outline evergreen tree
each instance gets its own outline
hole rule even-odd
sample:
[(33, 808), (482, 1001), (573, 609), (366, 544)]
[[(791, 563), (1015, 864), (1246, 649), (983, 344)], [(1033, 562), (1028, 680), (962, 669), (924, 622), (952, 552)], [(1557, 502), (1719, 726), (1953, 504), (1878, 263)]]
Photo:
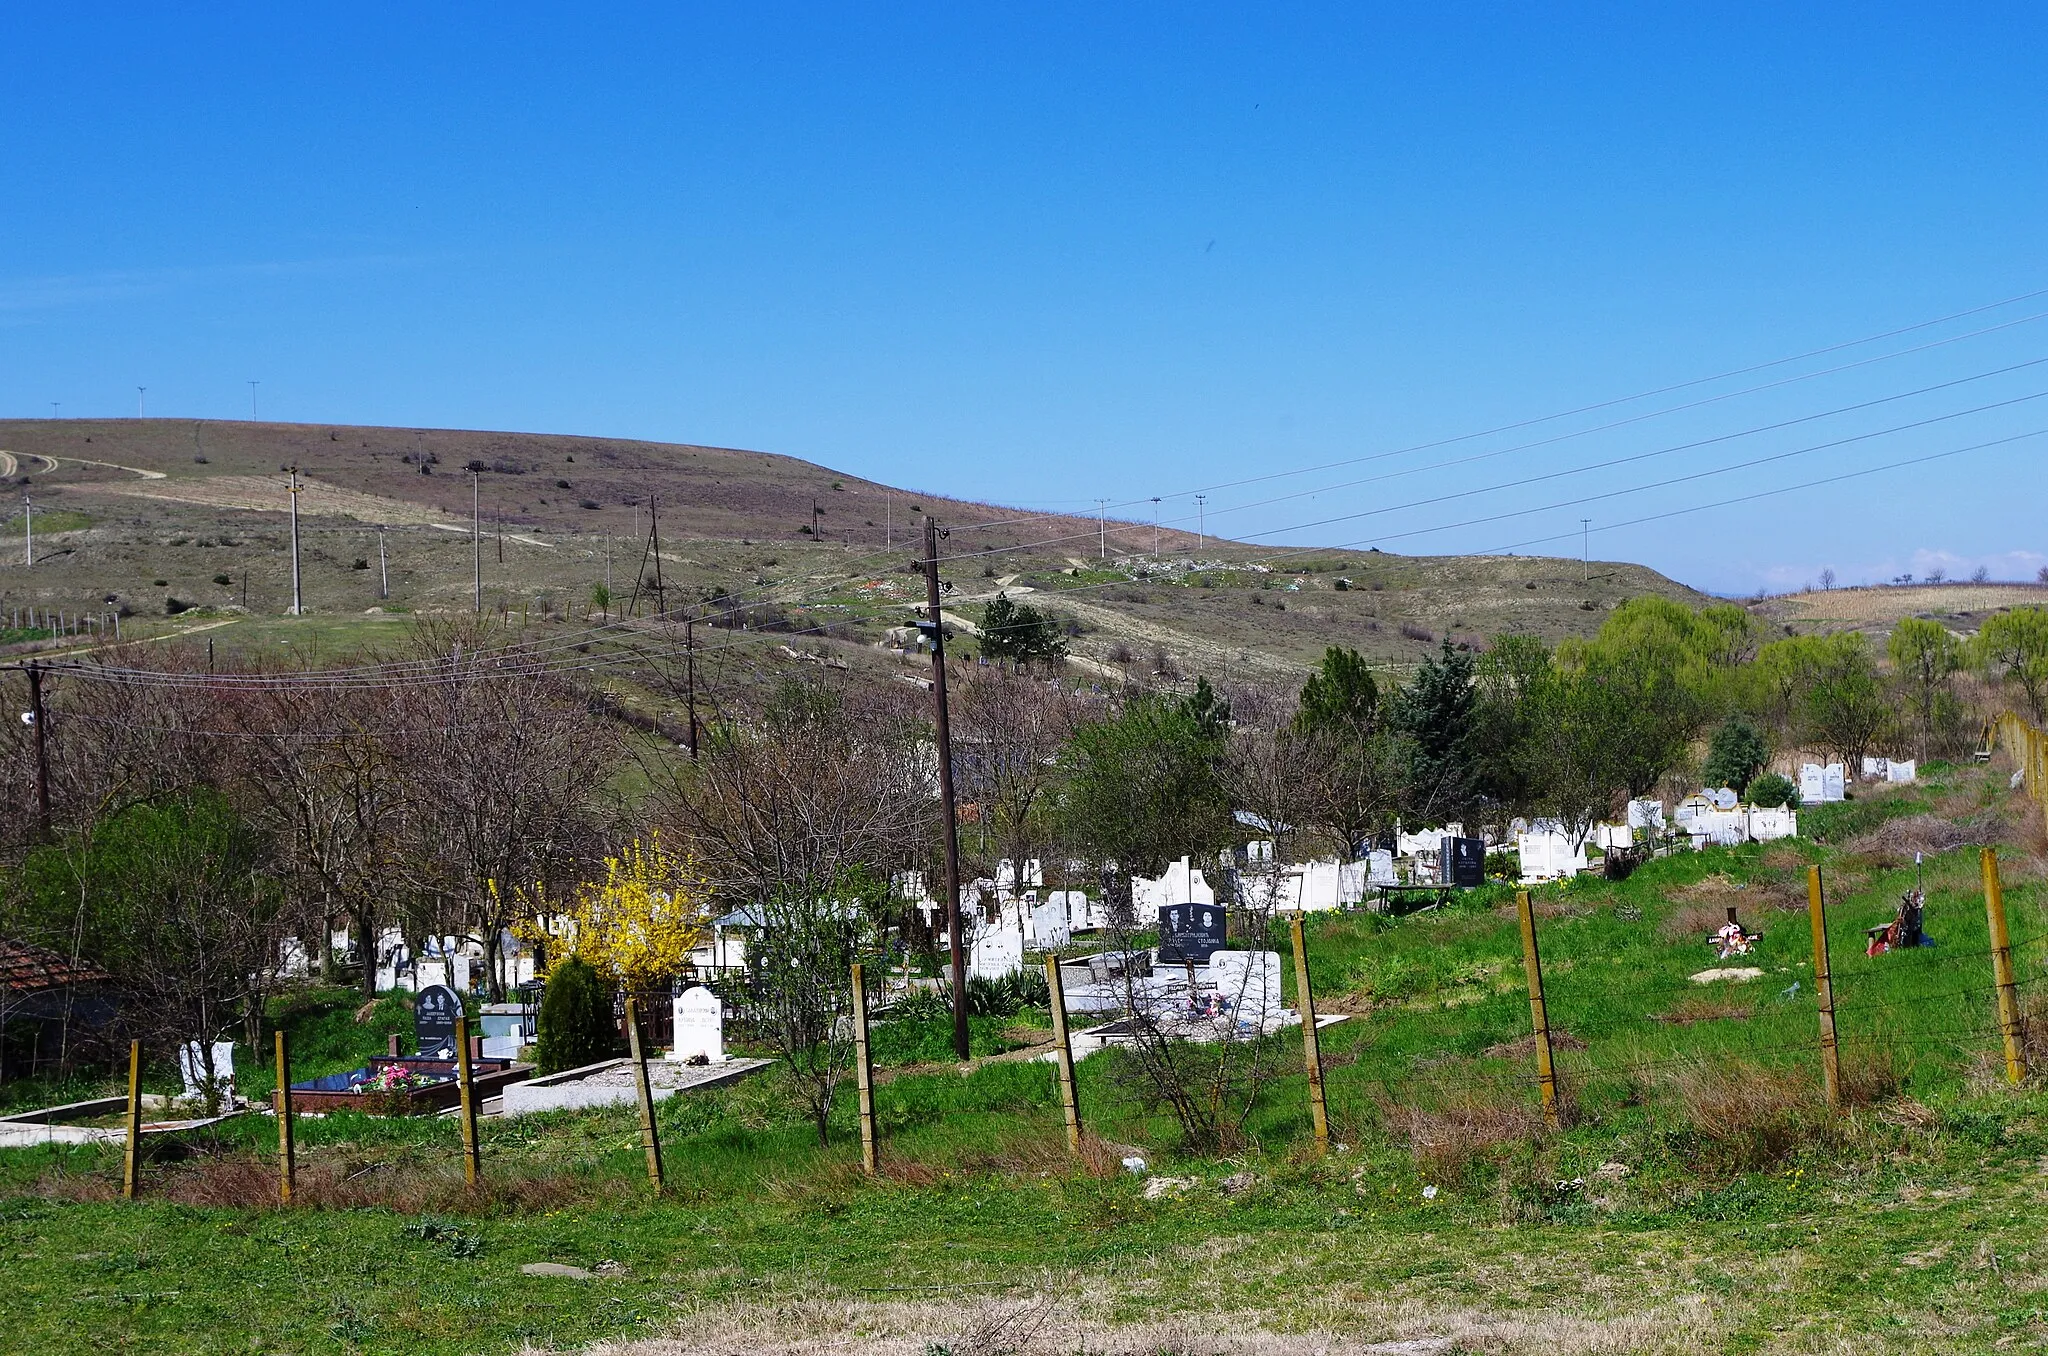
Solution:
[(612, 1054), (618, 1042), (610, 994), (593, 967), (573, 955), (556, 965), (549, 973), (538, 1015), (538, 1070), (543, 1075), (599, 1062)]
[(1067, 644), (1058, 622), (1052, 615), (1028, 604), (1018, 604), (1001, 593), (985, 607), (982, 625), (982, 651), (986, 657), (1023, 660), (1061, 657), (1067, 652)]
[(1729, 787), (1741, 795), (1769, 761), (1769, 749), (1761, 733), (1747, 719), (1737, 716), (1728, 718), (1715, 732), (1710, 742), (1709, 753), (1702, 772), (1703, 780), (1708, 787)]
[(1392, 721), (1409, 743), (1406, 810), (1421, 820), (1440, 821), (1459, 817), (1473, 801), (1478, 787), (1473, 735), (1475, 706), (1474, 661), (1469, 652), (1454, 649), (1446, 637), (1438, 656), (1424, 662), (1409, 685), (1400, 691), (1392, 704)]

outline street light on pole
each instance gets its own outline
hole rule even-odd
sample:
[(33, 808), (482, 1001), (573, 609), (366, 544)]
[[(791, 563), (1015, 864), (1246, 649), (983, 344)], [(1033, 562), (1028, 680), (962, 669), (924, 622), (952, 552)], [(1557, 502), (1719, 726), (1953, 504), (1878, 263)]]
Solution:
[(1161, 553), (1160, 506), (1160, 497), (1152, 497), (1151, 501), (1154, 507), (1155, 515), (1155, 560)]
[(1198, 550), (1206, 547), (1205, 509), (1206, 495), (1195, 495), (1198, 506)]
[(1098, 524), (1099, 546), (1099, 560), (1106, 563), (1106, 499), (1098, 498)]

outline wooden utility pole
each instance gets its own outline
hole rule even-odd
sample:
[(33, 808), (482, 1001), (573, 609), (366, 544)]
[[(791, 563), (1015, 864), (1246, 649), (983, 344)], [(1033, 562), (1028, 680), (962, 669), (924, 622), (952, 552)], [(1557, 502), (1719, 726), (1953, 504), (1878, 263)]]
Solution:
[(1063, 986), (1057, 955), (1050, 955), (1045, 962), (1055, 1040), (1056, 1067), (1069, 1151), (1078, 1154), (1081, 1143), (1081, 1126), (1073, 1058)]
[(863, 965), (857, 962), (851, 965), (851, 997), (863, 1169), (871, 1176), (878, 1171), (878, 1150), (876, 1130), (872, 1062), (869, 1034), (868, 1007), (865, 990)]
[(1327, 1154), (1330, 1140), (1323, 1073), (1302, 916), (1297, 910), (1290, 919), (1291, 937), (1295, 959), (1298, 1009), (1301, 1017), (1305, 1061), (1308, 1078), (1315, 1147), (1319, 1155)]
[(964, 952), (960, 908), (960, 871), (945, 658), (938, 569), (939, 532), (935, 517), (925, 516), (924, 534), (928, 619), (924, 627), (932, 649), (939, 788), (941, 797), (944, 856), (944, 908), (948, 927), (956, 1057), (965, 1062), (970, 1056)]
[(658, 497), (650, 495), (649, 505), (650, 521), (650, 536), (655, 576), (656, 607), (658, 615), (665, 615), (667, 611), (659, 541), (658, 516)]
[(695, 687), (694, 650), (694, 615), (685, 617), (686, 657), (686, 694), (689, 728), (689, 751), (692, 761), (698, 758), (699, 731)]
[(1822, 1066), (1826, 1099), (1831, 1111), (1840, 1108), (1839, 1054), (1832, 994), (1823, 882), (1820, 865), (1809, 867), (1808, 880), (1809, 912), (1812, 940), (1814, 980), (1819, 1013)]
[(658, 1194), (664, 1189), (665, 1180), (659, 1136), (636, 1002), (629, 996), (626, 1005), (626, 1016), (644, 1149), (650, 1183)]
[(2008, 1080), (2015, 1085), (2024, 1080), (2027, 1071), (2023, 1040), (2023, 1026), (2017, 998), (2009, 935), (1996, 849), (1986, 845), (1981, 850), (1981, 865), (1988, 919), (1997, 1002)]
[(42, 683), (42, 671), (38, 665), (31, 663), (26, 666), (31, 700), (31, 713), (35, 750), (35, 788), (39, 835), (46, 842), (52, 834), (46, 728), (47, 722)]
[(1517, 891), (1517, 910), (1523, 944), (1524, 957), (1542, 1107), (1546, 1125), (1554, 1129), (1559, 1126), (1555, 1073), (1534, 917), (1528, 891)]

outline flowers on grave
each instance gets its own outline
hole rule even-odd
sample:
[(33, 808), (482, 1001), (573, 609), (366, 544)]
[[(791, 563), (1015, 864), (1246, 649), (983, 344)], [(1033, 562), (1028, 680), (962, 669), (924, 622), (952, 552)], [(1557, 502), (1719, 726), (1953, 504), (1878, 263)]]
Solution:
[(419, 1074), (401, 1063), (382, 1066), (369, 1078), (358, 1085), (358, 1092), (374, 1094), (385, 1093), (402, 1093), (423, 1086), (435, 1080)]
[(1735, 956), (1752, 954), (1755, 948), (1755, 937), (1745, 932), (1739, 923), (1730, 922), (1718, 929), (1709, 940), (1716, 949), (1718, 958), (1725, 959)]

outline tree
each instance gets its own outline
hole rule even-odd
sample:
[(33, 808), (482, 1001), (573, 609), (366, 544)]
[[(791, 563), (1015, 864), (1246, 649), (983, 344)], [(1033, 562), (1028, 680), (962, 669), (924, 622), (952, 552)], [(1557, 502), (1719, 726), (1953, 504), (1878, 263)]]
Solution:
[(433, 680), (398, 691), (386, 717), (400, 734), (399, 766), (408, 840), (403, 859), (408, 882), (420, 898), (451, 900), (484, 949), (490, 996), (503, 998), (502, 944), (536, 886), (552, 892), (580, 879), (601, 844), (601, 791), (617, 760), (614, 728), (597, 720), (577, 694), (520, 662), (522, 647), (485, 648), (496, 632), (465, 620), (422, 631), (420, 647), (434, 657)]
[(1020, 873), (1051, 835), (1046, 810), (1058, 778), (1058, 753), (1087, 709), (1086, 700), (1059, 683), (1036, 680), (999, 666), (970, 668), (955, 691), (954, 746), (960, 798), (980, 807), (979, 825), (993, 857), (1009, 859)]
[(1741, 794), (1769, 762), (1770, 750), (1761, 733), (1744, 717), (1732, 716), (1717, 728), (1710, 742), (1708, 756), (1702, 771), (1702, 779), (1708, 787), (1728, 787)]
[(604, 859), (605, 880), (581, 882), (559, 911), (569, 921), (568, 950), (610, 984), (630, 992), (644, 991), (685, 971), (692, 951), (704, 937), (708, 921), (706, 885), (689, 856), (665, 847), (657, 830)]
[(1506, 634), (1494, 637), (1475, 665), (1474, 747), (1480, 797), (1484, 802), (1511, 812), (1532, 808), (1534, 792), (1521, 751), (1530, 734), (1531, 695), (1553, 670), (1550, 649), (1538, 636)]
[(750, 985), (769, 1037), (824, 1143), (837, 1090), (851, 1063), (851, 963), (875, 957), (896, 899), (892, 883), (901, 872), (928, 862), (937, 827), (935, 780), (927, 728), (894, 694), (851, 693), (792, 680), (779, 688), (756, 719), (715, 724), (696, 763), (670, 769), (658, 784), (666, 812), (691, 839), (716, 898), (752, 916), (757, 938), (749, 949)]
[(607, 1058), (618, 1045), (610, 992), (596, 969), (578, 956), (567, 956), (549, 970), (537, 1019), (537, 1068), (544, 1075), (591, 1064)]
[(1764, 808), (1774, 808), (1796, 805), (1799, 794), (1798, 789), (1791, 779), (1781, 774), (1767, 773), (1749, 783), (1748, 792), (1751, 804)]
[(1908, 616), (1895, 624), (1887, 644), (1888, 654), (1898, 678), (1907, 691), (1918, 729), (1918, 756), (1927, 757), (1943, 716), (1953, 719), (1952, 676), (1963, 666), (1963, 644), (1938, 621)]
[(1182, 855), (1212, 851), (1227, 843), (1234, 828), (1223, 770), (1230, 710), (1203, 679), (1187, 698), (1141, 692), (1125, 701), (1116, 713), (1078, 728), (1062, 752), (1058, 815), (1065, 840), (1097, 864), (1111, 918), (1130, 921), (1130, 874), (1156, 876)]
[(1859, 632), (1845, 632), (1823, 638), (1814, 655), (1815, 662), (1801, 700), (1800, 719), (1806, 740), (1830, 752), (1851, 769), (1860, 764), (1861, 757), (1892, 727), (1893, 713), (1864, 636)]
[(1048, 613), (1030, 605), (1015, 603), (1003, 592), (985, 607), (982, 625), (982, 652), (986, 657), (1022, 660), (1059, 658), (1067, 653), (1066, 639), (1057, 620)]
[(1473, 684), (1473, 660), (1468, 652), (1455, 650), (1445, 637), (1439, 655), (1422, 663), (1410, 683), (1395, 696), (1390, 714), (1394, 726), (1405, 736), (1407, 752), (1405, 810), (1419, 819), (1436, 822), (1462, 814), (1476, 795), (1478, 775), (1473, 742), (1473, 715), (1476, 699)]
[(1971, 651), (1976, 664), (1990, 676), (2021, 689), (2028, 709), (2037, 722), (2048, 717), (2048, 638), (2048, 608), (2022, 607), (1990, 617), (1979, 630)]
[(1558, 668), (1539, 679), (1527, 693), (1527, 728), (1516, 754), (1521, 776), (1533, 794), (1534, 806), (1557, 820), (1574, 842), (1583, 841), (1593, 825), (1607, 819), (1630, 792), (1636, 764), (1625, 731), (1635, 694), (1589, 670)]
[(1294, 813), (1329, 835), (1347, 857), (1395, 816), (1405, 789), (1408, 752), (1386, 718), (1375, 679), (1363, 657), (1350, 649), (1329, 647), (1318, 671), (1305, 682), (1291, 726), (1284, 739), (1276, 730), (1270, 738), (1290, 769), (1291, 788), (1301, 793)]
[(212, 1079), (211, 1043), (237, 1023), (251, 1045), (259, 1041), (263, 1001), (276, 974), (279, 893), (263, 873), (268, 857), (264, 842), (218, 793), (203, 790), (157, 802), (133, 805), (61, 842), (32, 851), (23, 863), (4, 929), (14, 936), (88, 961), (111, 975), (121, 1001), (121, 1021), (147, 1045), (162, 1055), (196, 1041), (207, 1080)]

